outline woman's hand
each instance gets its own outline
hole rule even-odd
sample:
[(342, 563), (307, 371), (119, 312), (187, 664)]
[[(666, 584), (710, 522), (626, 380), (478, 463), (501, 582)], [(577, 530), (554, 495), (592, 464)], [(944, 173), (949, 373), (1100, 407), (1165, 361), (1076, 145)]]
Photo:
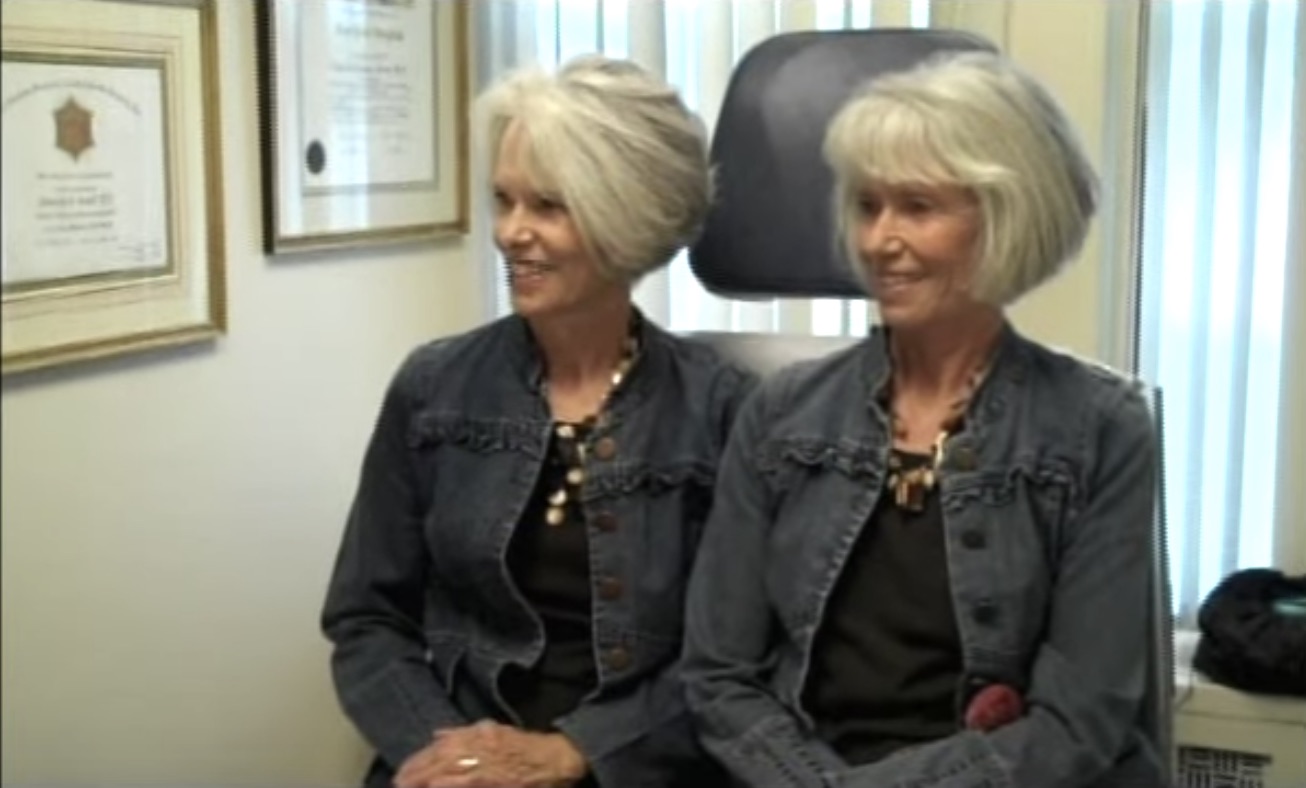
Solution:
[(588, 769), (582, 754), (561, 734), (531, 733), (493, 722), (483, 721), (470, 726), (437, 731), (430, 745), (411, 756), (401, 767), (395, 778), (395, 788), (564, 788), (580, 780)]

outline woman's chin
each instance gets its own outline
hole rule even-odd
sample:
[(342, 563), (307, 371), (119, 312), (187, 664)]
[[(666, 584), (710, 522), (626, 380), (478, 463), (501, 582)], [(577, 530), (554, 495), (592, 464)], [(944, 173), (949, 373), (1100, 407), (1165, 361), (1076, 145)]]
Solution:
[(929, 316), (925, 311), (913, 308), (909, 305), (888, 305), (880, 303), (878, 307), (879, 322), (887, 328), (901, 330), (910, 330), (929, 325)]
[(543, 309), (547, 309), (549, 305), (557, 300), (545, 282), (537, 280), (531, 281), (518, 281), (510, 282), (509, 289), (509, 295), (514, 311), (523, 315)]
[(520, 317), (530, 320), (548, 318), (568, 311), (568, 300), (546, 292), (533, 292), (525, 293), (514, 290), (511, 293), (511, 303), (514, 313)]

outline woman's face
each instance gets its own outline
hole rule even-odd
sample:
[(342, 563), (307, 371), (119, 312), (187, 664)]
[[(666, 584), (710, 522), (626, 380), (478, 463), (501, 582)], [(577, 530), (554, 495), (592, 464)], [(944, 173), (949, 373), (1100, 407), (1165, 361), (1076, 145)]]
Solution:
[(971, 294), (981, 228), (980, 209), (973, 193), (962, 186), (872, 182), (865, 183), (859, 193), (855, 234), (856, 248), (871, 294), (876, 298), (882, 321), (889, 327), (909, 329), (959, 317), (979, 306)]
[(581, 232), (560, 195), (539, 190), (532, 182), (527, 170), (528, 142), (520, 126), (513, 122), (503, 135), (493, 173), (494, 239), (506, 263), (511, 297), (515, 312), (528, 319), (566, 314), (585, 309), (600, 300), (624, 295), (627, 288), (620, 283), (603, 277), (584, 243)]

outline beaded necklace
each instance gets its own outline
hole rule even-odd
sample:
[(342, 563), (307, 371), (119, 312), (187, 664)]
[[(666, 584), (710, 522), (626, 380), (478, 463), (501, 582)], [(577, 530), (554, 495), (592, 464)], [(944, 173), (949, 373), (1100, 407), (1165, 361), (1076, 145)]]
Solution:
[[(593, 412), (578, 423), (559, 421), (554, 424), (553, 431), (557, 439), (558, 450), (567, 469), (560, 486), (549, 495), (545, 518), (548, 525), (555, 527), (565, 522), (565, 507), (572, 498), (579, 498), (580, 488), (585, 478), (585, 465), (594, 431), (611, 399), (628, 375), (638, 358), (640, 350), (639, 335), (640, 320), (637, 311), (632, 311), (631, 321), (621, 356), (611, 374), (609, 386)], [(547, 382), (544, 393), (547, 398)]]
[[(986, 376), (990, 364), (984, 362), (970, 375), (961, 393), (949, 406), (948, 411), (940, 425), (940, 431), (931, 445), (930, 460), (927, 464), (906, 468), (896, 452), (890, 451), (886, 484), (892, 494), (895, 505), (907, 511), (918, 513), (924, 510), (926, 499), (929, 493), (937, 484), (937, 473), (943, 462), (946, 440), (961, 427), (967, 407)], [(891, 408), (891, 419), (892, 431), (895, 442), (906, 439), (908, 432), (898, 412)], [(890, 404), (894, 401), (892, 378), (886, 395)]]

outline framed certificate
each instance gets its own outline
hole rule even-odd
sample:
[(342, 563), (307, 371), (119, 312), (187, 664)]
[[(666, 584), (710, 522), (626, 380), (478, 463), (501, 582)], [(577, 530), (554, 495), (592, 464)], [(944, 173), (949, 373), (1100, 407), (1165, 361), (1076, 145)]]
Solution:
[(467, 8), (464, 0), (258, 0), (264, 199), (264, 250), (277, 253), (430, 238), (467, 231)]
[(225, 329), (222, 199), (213, 7), (210, 0), (113, 1), (109, 0), (4, 0), (2, 60), (3, 253), (0, 274), (3, 290), (3, 371), (8, 373), (166, 345), (211, 339)]

